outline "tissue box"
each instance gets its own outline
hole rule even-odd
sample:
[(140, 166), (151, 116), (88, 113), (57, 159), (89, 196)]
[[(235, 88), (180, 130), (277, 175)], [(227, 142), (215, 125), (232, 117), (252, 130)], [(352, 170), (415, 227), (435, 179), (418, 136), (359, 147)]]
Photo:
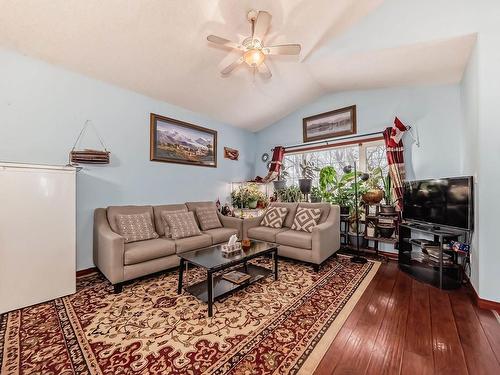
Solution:
[(221, 252), (225, 254), (230, 254), (238, 252), (241, 250), (241, 244), (240, 242), (236, 242), (234, 245), (230, 245), (226, 244), (221, 245)]

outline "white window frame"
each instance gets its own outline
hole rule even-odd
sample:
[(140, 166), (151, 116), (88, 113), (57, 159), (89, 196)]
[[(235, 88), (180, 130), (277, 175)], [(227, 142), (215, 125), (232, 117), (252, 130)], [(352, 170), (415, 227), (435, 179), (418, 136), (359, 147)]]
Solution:
[[(310, 154), (318, 152), (322, 152), (330, 150), (337, 148), (345, 148), (349, 147), (358, 146), (359, 148), (359, 158), (357, 168), (360, 171), (367, 171), (367, 161), (366, 154), (367, 147), (380, 146), (385, 146), (385, 142), (382, 138), (377, 140), (367, 140), (365, 141), (361, 140), (347, 144), (341, 144), (337, 145), (333, 144), (328, 147), (302, 151), (300, 150), (290, 152), (286, 152), (284, 158), (291, 155), (295, 155)], [(306, 145), (303, 146), (307, 147)]]

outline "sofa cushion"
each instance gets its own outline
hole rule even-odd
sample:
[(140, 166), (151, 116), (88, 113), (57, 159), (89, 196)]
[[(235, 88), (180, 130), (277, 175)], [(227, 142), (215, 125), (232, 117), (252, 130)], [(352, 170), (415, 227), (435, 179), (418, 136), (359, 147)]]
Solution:
[(296, 212), (298, 205), (298, 203), (277, 202), (272, 202), (270, 206), (271, 207), (284, 207), (288, 209), (288, 212), (285, 218), (283, 225), (284, 227), (291, 228)]
[(188, 251), (200, 249), (206, 247), (212, 246), (212, 237), (207, 234), (201, 234), (201, 235), (179, 239), (175, 239), (176, 249), (176, 253), (182, 253)]
[(171, 215), (181, 213), (187, 213), (187, 210), (188, 209), (184, 210), (180, 209), (182, 210), (161, 211), (161, 218), (163, 222), (163, 228), (164, 236), (167, 238), (172, 238), (172, 235), (169, 223), (167, 219), (168, 216)]
[(187, 212), (188, 210), (186, 204), (171, 204), (169, 205), (163, 205), (153, 206), (154, 220), (156, 231), (160, 236), (165, 236), (165, 223), (161, 215), (163, 211), (182, 211)]
[(162, 238), (125, 244), (124, 251), (124, 265), (130, 265), (140, 263), (159, 258), (175, 254), (175, 241)]
[(109, 224), (111, 228), (115, 233), (119, 233), (118, 229), (118, 225), (116, 221), (116, 217), (120, 214), (125, 215), (135, 214), (148, 213), (152, 216), (150, 217), (153, 218), (153, 211), (152, 206), (133, 206), (129, 205), (127, 206), (109, 206), (106, 211)]
[(259, 227), (255, 227), (248, 229), (247, 235), (249, 238), (259, 240), (271, 242), (276, 242), (276, 235), (281, 232), (289, 230), (286, 228), (271, 228), (263, 226), (257, 226)]
[(200, 225), (201, 229), (204, 231), (216, 228), (221, 228), (222, 225), (217, 214), (217, 210), (214, 208), (209, 208), (198, 207), (196, 210), (196, 216)]
[(317, 208), (308, 208), (299, 206), (291, 229), (297, 231), (302, 231), (306, 232), (311, 233), (313, 228), (317, 225), (321, 215), (321, 209)]
[(212, 237), (212, 242), (213, 244), (217, 244), (225, 242), (227, 242), (231, 236), (235, 234), (238, 235), (239, 231), (237, 229), (229, 228), (216, 228), (214, 229), (207, 230), (202, 232), (209, 235)]
[(117, 215), (116, 219), (118, 227), (118, 233), (124, 237), (125, 243), (159, 238), (154, 229), (151, 214), (147, 213), (125, 215), (121, 214)]
[(307, 232), (301, 231), (291, 230), (287, 230), (276, 235), (276, 243), (289, 246), (306, 249), (312, 249), (312, 234)]
[[(189, 211), (195, 212), (197, 208), (210, 208), (217, 209), (215, 202), (209, 201), (200, 201), (198, 202), (186, 202), (185, 204), (187, 207)], [(198, 224), (199, 224), (198, 218), (195, 215), (195, 218)]]
[(201, 232), (198, 227), (193, 212), (180, 212), (176, 213), (168, 214), (163, 216), (169, 226), (172, 239), (179, 239), (188, 237), (197, 236), (201, 234)]
[(331, 204), (329, 203), (309, 203), (303, 202), (305, 203), (299, 203), (298, 207), (307, 208), (319, 208), (321, 211), (321, 215), (319, 219), (318, 224), (320, 224), (326, 221), (330, 213), (331, 208)]
[(288, 209), (284, 207), (270, 207), (265, 213), (263, 218), (260, 224), (262, 226), (273, 228), (281, 228), (288, 211)]

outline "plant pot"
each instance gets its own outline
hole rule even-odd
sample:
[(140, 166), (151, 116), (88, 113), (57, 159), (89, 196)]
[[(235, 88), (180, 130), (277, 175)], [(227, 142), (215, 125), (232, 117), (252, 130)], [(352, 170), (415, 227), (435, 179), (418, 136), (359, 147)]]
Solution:
[(381, 237), (386, 238), (391, 238), (395, 230), (395, 227), (393, 226), (385, 226), (379, 225), (377, 228), (378, 233)]
[(255, 209), (257, 206), (258, 200), (249, 200), (248, 203), (248, 207), (251, 209)]
[(396, 212), (395, 206), (389, 205), (381, 205), (380, 208), (380, 213), (385, 214), (395, 214)]
[(281, 190), (286, 188), (287, 187), (286, 182), (286, 180), (275, 180), (277, 181), (273, 181), (274, 189), (275, 190)]
[(322, 202), (322, 198), (321, 197), (311, 196), (310, 201), (311, 199), (311, 203), (318, 203)]
[(380, 189), (371, 189), (366, 192), (366, 193), (362, 195), (362, 200), (367, 204), (378, 204), (384, 197), (384, 191)]
[(359, 240), (359, 244), (360, 248), (366, 247), (367, 243), (366, 239), (364, 238), (362, 233), (361, 233), (358, 235), (357, 236), (355, 232), (349, 232), (348, 235), (350, 245), (356, 248), (357, 244), (356, 246), (357, 237)]
[(311, 192), (312, 186), (312, 179), (299, 179), (299, 188), (303, 194), (308, 194)]
[(344, 215), (348, 215), (349, 214), (349, 210), (350, 210), (348, 206), (340, 206), (340, 214)]

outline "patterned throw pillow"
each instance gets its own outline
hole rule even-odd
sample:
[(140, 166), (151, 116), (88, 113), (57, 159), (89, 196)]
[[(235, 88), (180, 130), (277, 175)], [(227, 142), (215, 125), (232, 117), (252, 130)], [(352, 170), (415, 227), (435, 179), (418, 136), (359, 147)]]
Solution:
[(281, 228), (288, 211), (288, 208), (284, 207), (272, 207), (267, 210), (263, 219), (260, 226), (264, 226), (274, 228)]
[(185, 212), (187, 212), (187, 208), (183, 209), (177, 210), (166, 211), (168, 210), (161, 211), (162, 222), (164, 226), (164, 231), (166, 239), (167, 238), (171, 238), (170, 228), (166, 218), (167, 215)]
[(200, 235), (202, 234), (198, 227), (193, 212), (179, 212), (181, 213), (171, 214), (166, 216), (165, 218), (169, 226), (172, 239), (178, 239)]
[(124, 237), (126, 243), (138, 241), (158, 238), (159, 236), (155, 231), (152, 223), (152, 219), (150, 213), (142, 213), (144, 214), (117, 215), (116, 220), (118, 228), (119, 234)]
[(296, 213), (291, 229), (293, 230), (302, 231), (306, 232), (311, 233), (313, 228), (317, 225), (321, 215), (321, 210), (317, 208), (309, 208), (299, 207)]
[(196, 209), (196, 214), (202, 230), (207, 230), (217, 228), (221, 228), (222, 226), (216, 211), (214, 208), (202, 208), (200, 207)]

